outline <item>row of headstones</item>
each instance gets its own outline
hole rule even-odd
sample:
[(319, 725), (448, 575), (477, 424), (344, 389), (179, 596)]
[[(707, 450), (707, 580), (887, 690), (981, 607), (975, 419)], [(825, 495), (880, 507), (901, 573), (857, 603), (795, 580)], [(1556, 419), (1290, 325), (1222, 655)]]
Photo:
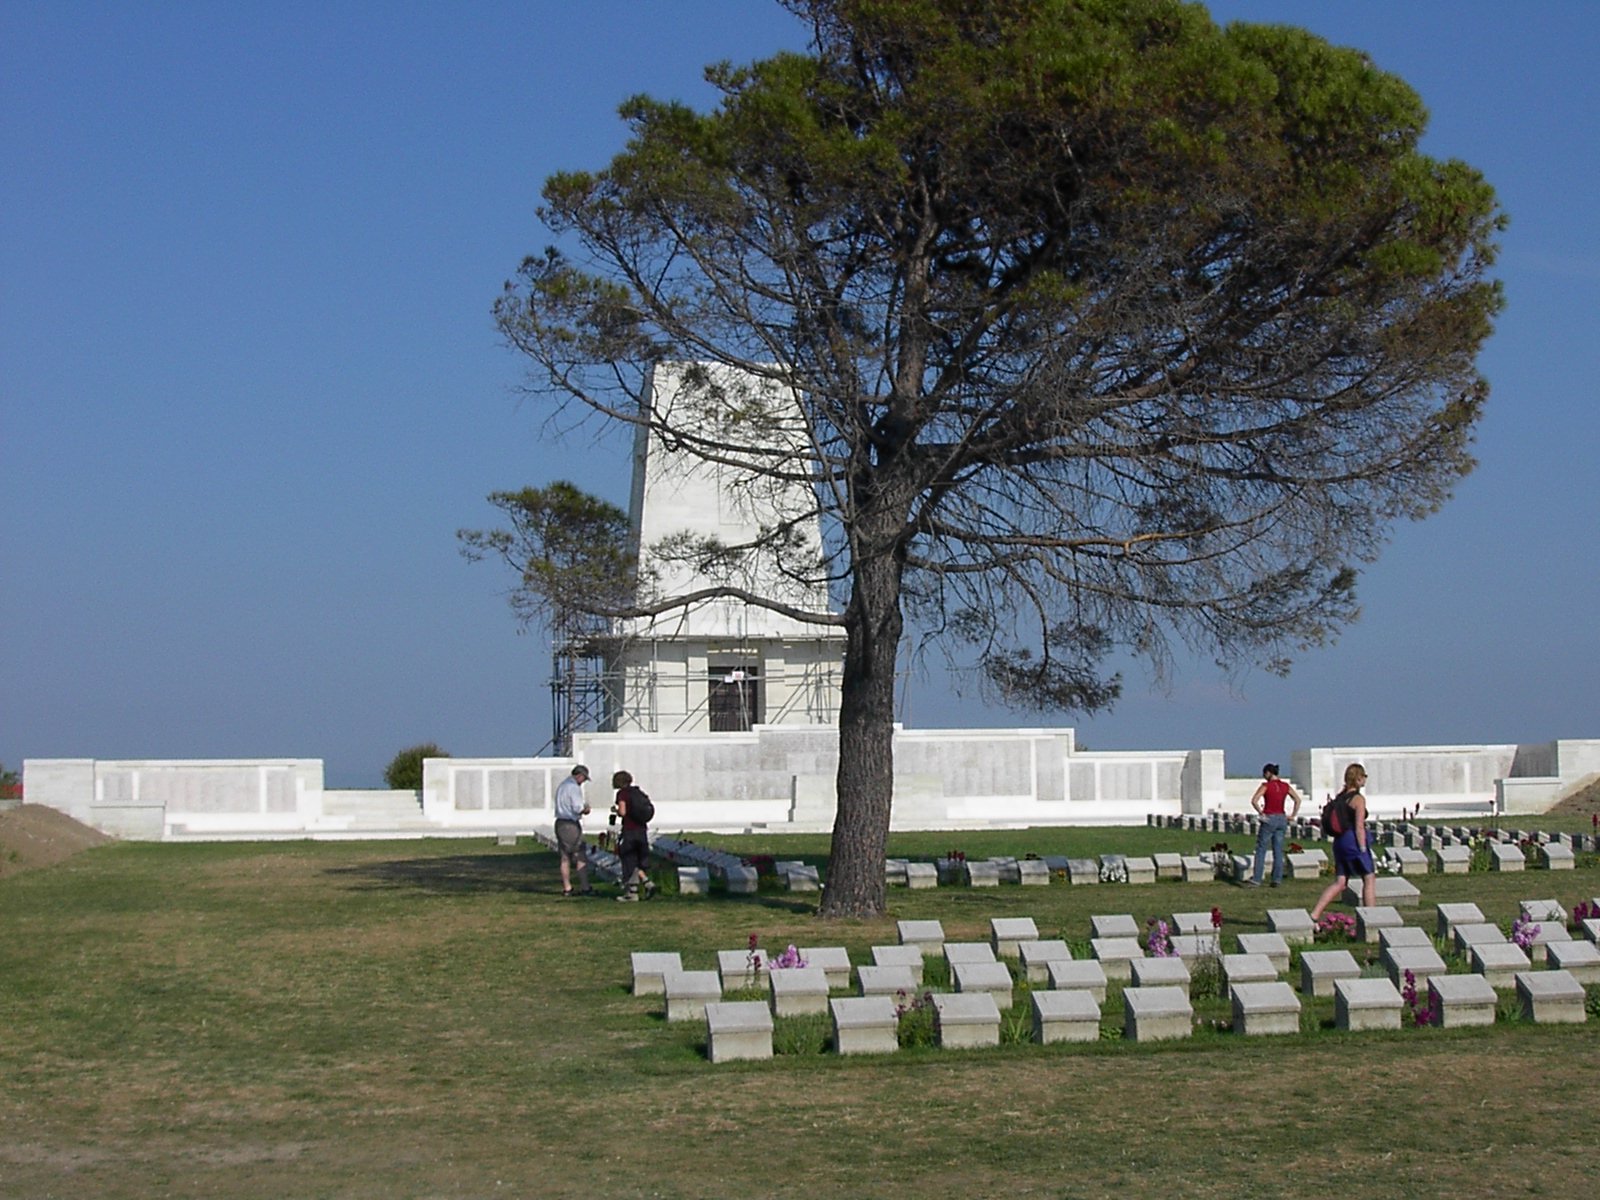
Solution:
[[(1579, 853), (1600, 853), (1600, 833), (1586, 834), (1570, 832), (1488, 828), (1437, 823), (1374, 821), (1368, 823), (1375, 844), (1425, 852), (1450, 847), (1467, 847), (1474, 839), (1483, 838), (1494, 844), (1555, 846)], [(1150, 827), (1179, 829), (1187, 831), (1256, 835), (1262, 819), (1255, 815), (1213, 813), (1203, 816), (1148, 815), (1147, 823)], [(1317, 820), (1299, 819), (1289, 822), (1287, 836), (1294, 840), (1322, 838), (1321, 824)]]
[[(772, 969), (758, 949), (718, 952), (718, 971), (683, 971), (680, 954), (634, 953), (634, 994), (665, 994), (668, 1021), (705, 1020), (711, 1061), (772, 1057), (773, 1017), (825, 1013), (832, 1016), (835, 1049), (841, 1053), (891, 1052), (898, 1048), (899, 1018), (921, 987), (924, 958), (944, 956), (957, 992), (928, 994), (940, 1046), (960, 1047), (998, 1044), (1001, 1013), (1013, 1005), (1012, 958), (1030, 984), (1048, 983), (1050, 989), (1030, 992), (1033, 1039), (1040, 1042), (1097, 1039), (1108, 979), (1123, 980), (1124, 1033), (1134, 1041), (1188, 1036), (1193, 1024), (1190, 959), (1216, 958), (1232, 1004), (1234, 1030), (1250, 1036), (1299, 1031), (1301, 1000), (1279, 976), (1290, 968), (1290, 944), (1311, 944), (1315, 929), (1306, 910), (1269, 910), (1270, 933), (1238, 935), (1239, 953), (1223, 954), (1211, 912), (1173, 913), (1166, 955), (1147, 957), (1131, 913), (1091, 917), (1091, 960), (1074, 960), (1064, 941), (1040, 939), (1032, 918), (992, 918), (990, 942), (946, 942), (940, 921), (899, 921), (899, 945), (872, 947), (873, 964), (856, 967), (859, 997), (830, 997), (831, 990), (849, 986), (852, 965), (844, 947), (800, 948), (806, 966)], [(1531, 948), (1553, 968), (1535, 973), (1532, 960), (1471, 904), (1438, 905), (1439, 936), (1472, 953), (1473, 974), (1452, 976), (1423, 929), (1407, 926), (1393, 906), (1357, 907), (1357, 939), (1377, 943), (1388, 978), (1366, 978), (1349, 950), (1302, 951), (1300, 993), (1314, 997), (1334, 996), (1336, 1026), (1345, 1029), (1398, 1028), (1401, 1019), (1403, 978), (1427, 991), (1432, 1021), (1439, 1025), (1493, 1024), (1499, 988), (1516, 987), (1525, 1018), (1537, 1022), (1585, 1021), (1584, 983), (1600, 983), (1600, 919), (1581, 923), (1587, 941), (1572, 941), (1555, 901), (1523, 901), (1522, 915), (1543, 922)], [(764, 977), (769, 991), (768, 1001), (722, 1001), (722, 991), (756, 987)]]
[[(1241, 855), (1225, 859), (1218, 854), (1186, 855), (1165, 853), (1148, 856), (1103, 855), (1096, 858), (1070, 858), (1063, 856), (1020, 858), (1005, 856), (984, 859), (944, 858), (929, 862), (888, 858), (885, 867), (886, 883), (915, 890), (943, 886), (999, 887), (1003, 884), (1046, 887), (1056, 877), (1075, 885), (1109, 882), (1154, 883), (1160, 878), (1200, 883), (1248, 875), (1251, 860)], [(656, 853), (676, 864), (680, 895), (707, 894), (714, 878), (723, 880), (730, 894), (753, 894), (758, 888), (758, 872), (737, 855), (664, 836), (652, 843)], [(817, 867), (806, 862), (778, 860), (773, 868), (791, 892), (818, 892), (821, 882)], [(1287, 856), (1291, 878), (1314, 878), (1328, 867), (1327, 854), (1319, 848)]]

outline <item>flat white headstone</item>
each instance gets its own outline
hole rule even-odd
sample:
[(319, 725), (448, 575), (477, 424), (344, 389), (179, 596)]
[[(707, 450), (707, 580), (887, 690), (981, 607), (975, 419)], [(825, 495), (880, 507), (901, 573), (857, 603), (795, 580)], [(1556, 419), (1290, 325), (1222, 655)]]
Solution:
[(825, 973), (830, 987), (845, 988), (849, 987), (852, 968), (847, 949), (843, 947), (800, 947), (799, 954), (809, 967), (822, 969)]
[(1325, 997), (1333, 994), (1335, 981), (1343, 979), (1358, 979), (1362, 970), (1348, 950), (1331, 950), (1327, 951), (1304, 951), (1301, 955), (1301, 993), (1315, 997)]
[(1417, 988), (1422, 991), (1425, 981), (1436, 975), (1446, 974), (1448, 969), (1443, 959), (1432, 946), (1420, 947), (1397, 946), (1382, 950), (1381, 960), (1396, 988), (1402, 987), (1407, 973), (1411, 975)]
[(913, 996), (920, 985), (908, 966), (881, 966), (865, 964), (857, 968), (857, 982), (861, 996), (881, 996), (894, 997), (898, 995)]
[(1136, 938), (1102, 938), (1091, 940), (1091, 950), (1094, 957), (1101, 965), (1108, 978), (1127, 980), (1131, 977), (1131, 959), (1144, 957), (1144, 951)]
[(1179, 987), (1162, 986), (1145, 988), (1129, 987), (1123, 993), (1125, 1012), (1125, 1036), (1134, 1041), (1147, 1041), (1186, 1038), (1192, 1035), (1193, 1011), (1187, 992)]
[(708, 1039), (708, 1057), (712, 1063), (740, 1060), (769, 1059), (773, 1057), (772, 1035), (773, 1019), (767, 1005), (759, 1001), (723, 1002), (708, 1003), (705, 1007)]
[(897, 922), (897, 931), (901, 945), (917, 945), (925, 956), (941, 956), (945, 938), (941, 922), (937, 920), (902, 920)]
[(766, 952), (758, 947), (753, 951), (747, 948), (742, 950), (723, 950), (717, 952), (718, 970), (724, 991), (757, 988), (765, 990), (768, 969)]
[(1494, 987), (1484, 977), (1474, 974), (1462, 975), (1439, 975), (1430, 977), (1427, 987), (1432, 1024), (1442, 1027), (1493, 1025), (1495, 1020), (1497, 998)]
[(1575, 856), (1571, 848), (1562, 844), (1550, 843), (1541, 846), (1538, 851), (1542, 865), (1549, 870), (1574, 870), (1576, 865)]
[(1146, 856), (1136, 856), (1125, 859), (1125, 865), (1128, 876), (1127, 883), (1132, 884), (1149, 884), (1154, 883), (1157, 877), (1157, 867), (1153, 858)]
[(1468, 874), (1470, 869), (1471, 851), (1466, 845), (1441, 845), (1432, 851), (1439, 872), (1443, 874)]
[(873, 965), (887, 967), (893, 966), (904, 967), (908, 969), (917, 985), (922, 984), (924, 961), (921, 947), (914, 945), (885, 945), (872, 947)]
[(959, 962), (951, 965), (957, 993), (986, 992), (993, 996), (998, 1009), (1006, 1010), (1011, 1007), (1013, 1000), (1013, 981), (1009, 968), (1002, 962)]
[(990, 922), (991, 936), (991, 945), (997, 958), (1018, 958), (1018, 944), (1023, 941), (1037, 941), (1040, 934), (1032, 917), (1008, 917), (1004, 918), (992, 918)]
[(1263, 954), (1240, 953), (1223, 955), (1221, 959), (1224, 981), (1230, 988), (1238, 984), (1276, 981), (1278, 975), (1278, 969), (1272, 960)]
[(1336, 1027), (1342, 1030), (1355, 1031), (1375, 1029), (1399, 1029), (1401, 1024), (1402, 997), (1389, 979), (1348, 977), (1336, 980), (1334, 986)]
[(1583, 985), (1600, 984), (1600, 947), (1589, 941), (1568, 940), (1570, 941), (1548, 943), (1546, 947), (1548, 964), (1553, 969), (1566, 972)]
[(1041, 984), (1048, 982), (1050, 963), (1071, 960), (1071, 952), (1064, 940), (1058, 939), (1026, 941), (1019, 944), (1019, 960), (1025, 977), (1030, 983)]
[(1521, 972), (1516, 977), (1516, 987), (1524, 1018), (1539, 1023), (1584, 1023), (1587, 1018), (1584, 987), (1567, 972), (1559, 970)]
[(1160, 853), (1152, 856), (1157, 879), (1184, 879), (1184, 874), (1183, 856), (1175, 853)]
[(1087, 989), (1039, 990), (1031, 993), (1034, 1024), (1034, 1040), (1043, 1044), (1060, 1041), (1097, 1041), (1099, 1036), (1100, 1004)]
[(1524, 899), (1519, 902), (1519, 911), (1525, 920), (1541, 923), (1550, 922), (1557, 922), (1563, 925), (1567, 922), (1569, 915), (1564, 907), (1556, 899)]
[(1300, 1031), (1301, 1004), (1290, 985), (1281, 981), (1240, 982), (1231, 988), (1234, 1030), (1248, 1036), (1294, 1034)]
[(1512, 843), (1498, 842), (1489, 846), (1491, 856), (1490, 865), (1492, 870), (1506, 872), (1523, 871), (1526, 867), (1526, 858), (1520, 846)]
[(1084, 990), (1090, 992), (1099, 1004), (1105, 1003), (1107, 991), (1107, 975), (1100, 961), (1090, 960), (1052, 960), (1048, 965), (1049, 985), (1052, 990)]
[(664, 977), (666, 1004), (666, 1018), (668, 1022), (704, 1020), (706, 1004), (721, 1000), (721, 983), (717, 972), (709, 970), (668, 972)]
[(1282, 935), (1275, 933), (1248, 933), (1238, 935), (1239, 953), (1266, 956), (1278, 972), (1286, 972), (1289, 968), (1291, 956), (1288, 942)]
[(1355, 912), (1357, 927), (1356, 940), (1374, 944), (1378, 942), (1379, 930), (1386, 928), (1397, 928), (1404, 924), (1403, 918), (1396, 908), (1380, 904), (1372, 907), (1357, 906)]
[(1308, 911), (1304, 909), (1269, 909), (1266, 913), (1269, 929), (1290, 944), (1310, 944), (1314, 942), (1315, 927)]
[(1464, 957), (1469, 956), (1472, 946), (1494, 942), (1507, 942), (1506, 936), (1495, 924), (1485, 923), (1457, 923), (1454, 928), (1454, 937), (1457, 953)]
[(898, 1019), (894, 1000), (885, 994), (850, 998), (833, 998), (830, 1002), (836, 1052), (843, 1055), (855, 1054), (892, 1053), (898, 1050)]
[(1187, 996), (1190, 989), (1191, 976), (1187, 964), (1179, 957), (1152, 958), (1145, 957), (1130, 960), (1132, 986), (1144, 988), (1166, 986), (1181, 988)]
[(1050, 872), (1046, 863), (1039, 859), (1024, 859), (1018, 861), (1016, 865), (1018, 874), (1017, 882), (1023, 886), (1048, 886), (1050, 881)]
[(1425, 930), (1418, 927), (1402, 925), (1390, 928), (1380, 928), (1378, 932), (1380, 949), (1385, 949), (1392, 946), (1422, 947), (1433, 948), (1434, 944), (1433, 940)]
[(668, 971), (682, 971), (681, 955), (677, 952), (632, 952), (631, 957), (632, 979), (632, 990), (634, 995), (663, 995), (665, 991), (664, 976)]
[(1000, 1012), (993, 996), (986, 992), (934, 993), (935, 1023), (940, 1046), (946, 1048), (966, 1048), (999, 1045)]
[(943, 947), (944, 956), (951, 967), (961, 963), (995, 963), (997, 959), (990, 944), (986, 942), (946, 942)]
[(1438, 937), (1445, 940), (1453, 940), (1455, 927), (1459, 924), (1486, 924), (1486, 919), (1477, 905), (1473, 903), (1441, 903), (1436, 906), (1437, 918), (1436, 932)]
[(773, 1016), (787, 1016), (828, 1013), (829, 983), (826, 973), (820, 966), (773, 969), (769, 975), (770, 1000)]
[(1091, 916), (1091, 938), (1138, 938), (1142, 932), (1139, 923), (1131, 914), (1100, 914)]
[(1472, 945), (1468, 950), (1473, 972), (1482, 977), (1493, 987), (1514, 989), (1516, 973), (1531, 970), (1531, 965), (1528, 955), (1517, 946), (1509, 942), (1489, 942)]
[(925, 862), (909, 862), (906, 869), (906, 884), (910, 890), (923, 890), (936, 888), (939, 884), (937, 869), (933, 863)]

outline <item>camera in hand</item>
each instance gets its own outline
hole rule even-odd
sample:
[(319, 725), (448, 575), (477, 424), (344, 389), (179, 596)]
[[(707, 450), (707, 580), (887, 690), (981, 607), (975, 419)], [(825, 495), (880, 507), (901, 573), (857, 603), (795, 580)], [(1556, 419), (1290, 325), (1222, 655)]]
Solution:
[(613, 811), (608, 815), (608, 825), (615, 825), (618, 820), (618, 816), (617, 812)]

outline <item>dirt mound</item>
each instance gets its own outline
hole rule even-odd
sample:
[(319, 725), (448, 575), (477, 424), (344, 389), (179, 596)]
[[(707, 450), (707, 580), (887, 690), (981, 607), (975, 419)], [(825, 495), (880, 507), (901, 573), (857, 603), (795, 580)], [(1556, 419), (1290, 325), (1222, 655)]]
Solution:
[(50, 866), (84, 850), (112, 840), (109, 836), (91, 828), (50, 807), (33, 804), (23, 804), (13, 809), (0, 811), (0, 878), (28, 869)]
[(1571, 795), (1549, 810), (1549, 815), (1591, 817), (1600, 811), (1600, 779), (1596, 779)]

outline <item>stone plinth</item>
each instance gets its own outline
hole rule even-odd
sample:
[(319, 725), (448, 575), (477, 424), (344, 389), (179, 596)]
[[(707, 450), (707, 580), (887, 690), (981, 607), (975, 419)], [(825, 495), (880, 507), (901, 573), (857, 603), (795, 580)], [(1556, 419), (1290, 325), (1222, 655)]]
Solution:
[(1393, 984), (1387, 979), (1340, 978), (1334, 984), (1336, 1028), (1348, 1031), (1359, 1031), (1379, 1029), (1399, 1029), (1401, 1024), (1402, 998)]
[(1532, 968), (1527, 954), (1514, 944), (1507, 942), (1488, 942), (1474, 945), (1468, 950), (1473, 972), (1486, 980), (1492, 987), (1510, 989), (1515, 986), (1515, 976)]
[(910, 968), (904, 965), (892, 966), (862, 965), (856, 970), (858, 987), (861, 996), (884, 996), (893, 997), (902, 993), (909, 998), (915, 993), (919, 985)]
[[(1380, 875), (1374, 881), (1375, 905), (1399, 908), (1414, 908), (1420, 906), (1420, 892), (1415, 885), (1404, 878)], [(1355, 878), (1348, 883), (1344, 893), (1345, 902), (1353, 906), (1362, 905), (1362, 881)]]
[(1292, 880), (1316, 879), (1321, 873), (1323, 860), (1304, 852), (1285, 855), (1288, 878)]
[(1140, 925), (1131, 914), (1101, 914), (1091, 916), (1091, 938), (1138, 938), (1142, 932)]
[(990, 942), (995, 955), (999, 959), (1013, 959), (1018, 957), (1019, 943), (1023, 941), (1038, 941), (1039, 934), (1035, 921), (1029, 917), (1012, 917), (1008, 918), (992, 918), (990, 922), (991, 930)]
[(1181, 861), (1182, 869), (1182, 877), (1185, 882), (1196, 883), (1214, 882), (1216, 878), (1216, 870), (1213, 864), (1207, 859), (1196, 856), (1183, 856)]
[(942, 954), (945, 937), (941, 922), (937, 920), (902, 920), (897, 922), (897, 929), (899, 940), (902, 945), (916, 945), (925, 957), (931, 956), (937, 957)]
[(1552, 944), (1570, 942), (1572, 938), (1565, 925), (1552, 922), (1544, 922), (1537, 927), (1537, 932), (1533, 933), (1528, 948), (1530, 959), (1536, 964), (1544, 962), (1547, 957), (1547, 950)]
[(1099, 1004), (1104, 1004), (1107, 993), (1107, 977), (1101, 962), (1094, 960), (1053, 960), (1048, 965), (1049, 985), (1052, 990), (1083, 990), (1089, 992)]
[(1541, 864), (1546, 870), (1574, 870), (1576, 865), (1574, 851), (1566, 845), (1554, 843), (1540, 845), (1538, 852)]
[(1211, 912), (1209, 911), (1176, 912), (1171, 915), (1172, 930), (1177, 934), (1212, 934), (1214, 930)]
[(893, 1053), (898, 1050), (898, 1019), (894, 1000), (886, 995), (871, 995), (854, 998), (835, 998), (830, 1001), (836, 1052), (843, 1055), (858, 1054)]
[(755, 867), (737, 864), (726, 867), (725, 878), (728, 894), (741, 895), (755, 894), (758, 890), (759, 874)]
[(972, 887), (999, 887), (1001, 880), (999, 864), (989, 861), (977, 861), (969, 860), (966, 865), (966, 877), (968, 885)]
[(1150, 884), (1155, 882), (1157, 877), (1157, 867), (1153, 858), (1146, 856), (1128, 857), (1125, 862), (1129, 884)]
[(1490, 869), (1503, 872), (1524, 871), (1526, 867), (1526, 858), (1520, 846), (1512, 843), (1497, 842), (1490, 844)]
[(1237, 984), (1271, 982), (1278, 980), (1278, 969), (1272, 960), (1263, 954), (1239, 953), (1222, 955), (1221, 960), (1224, 982), (1230, 989)]
[(1109, 979), (1127, 980), (1131, 978), (1131, 960), (1145, 956), (1143, 949), (1136, 938), (1100, 938), (1091, 940), (1091, 951)]
[(749, 949), (739, 950), (723, 950), (717, 952), (718, 972), (724, 992), (757, 988), (765, 990), (767, 986), (768, 958), (764, 950), (758, 948), (753, 951)]
[(1546, 944), (1547, 962), (1552, 969), (1562, 971), (1570, 975), (1582, 985), (1600, 984), (1600, 947), (1589, 941), (1561, 941)]
[(1068, 860), (1067, 867), (1068, 880), (1070, 884), (1077, 885), (1099, 884), (1100, 880), (1098, 860), (1090, 858), (1073, 858)]
[(1521, 972), (1516, 977), (1516, 987), (1524, 1018), (1539, 1023), (1583, 1023), (1587, 1019), (1584, 987), (1567, 972), (1559, 970)]
[(1556, 922), (1564, 926), (1569, 918), (1569, 913), (1556, 899), (1524, 899), (1519, 902), (1519, 912), (1525, 920), (1540, 923)]
[(1184, 878), (1183, 856), (1173, 853), (1160, 853), (1152, 856), (1157, 879), (1167, 879), (1180, 880)]
[(1471, 850), (1465, 845), (1441, 845), (1432, 851), (1437, 870), (1443, 874), (1466, 874), (1470, 871)]
[(1219, 933), (1179, 934), (1170, 938), (1170, 945), (1173, 954), (1184, 959), (1192, 959), (1216, 956), (1220, 954), (1221, 939), (1220, 934)]
[(1099, 1036), (1100, 1012), (1099, 1002), (1085, 989), (1035, 991), (1031, 993), (1034, 1040), (1042, 1044), (1061, 1041), (1097, 1041)]
[(820, 966), (773, 969), (768, 976), (771, 1010), (775, 1017), (828, 1013), (829, 985), (827, 975)]
[(1504, 933), (1493, 923), (1457, 923), (1454, 927), (1454, 941), (1457, 953), (1463, 957), (1469, 957), (1473, 946), (1492, 943), (1505, 943), (1507, 939)]
[(1333, 994), (1336, 981), (1359, 979), (1362, 970), (1348, 950), (1333, 950), (1328, 951), (1304, 951), (1301, 955), (1301, 993), (1315, 997), (1325, 997)]
[(721, 983), (717, 972), (709, 970), (667, 972), (663, 979), (666, 999), (666, 1018), (668, 1022), (697, 1021), (704, 1019), (706, 1004), (721, 1000)]
[(985, 992), (935, 993), (933, 999), (935, 1010), (935, 1024), (939, 1045), (944, 1048), (969, 1048), (999, 1045), (1000, 1013), (993, 996)]
[(1240, 953), (1251, 955), (1263, 955), (1269, 959), (1275, 970), (1281, 973), (1288, 971), (1291, 958), (1289, 944), (1282, 935), (1275, 933), (1247, 933), (1238, 935), (1237, 939)]
[(1403, 918), (1396, 908), (1380, 904), (1372, 907), (1357, 906), (1355, 910), (1357, 940), (1372, 944), (1379, 943), (1379, 930), (1398, 928), (1404, 924)]
[(1032, 984), (1046, 984), (1049, 978), (1049, 964), (1058, 961), (1067, 961), (1071, 959), (1071, 953), (1065, 942), (1059, 939), (1025, 941), (1019, 944), (1019, 960), (1025, 978)]
[(1403, 876), (1414, 875), (1424, 875), (1428, 873), (1429, 865), (1427, 854), (1422, 851), (1408, 848), (1399, 848), (1392, 851), (1392, 857), (1397, 861), (1399, 873)]
[(1269, 909), (1266, 914), (1269, 929), (1280, 936), (1289, 945), (1308, 945), (1314, 943), (1315, 927), (1308, 911), (1304, 909)]
[(1185, 962), (1178, 957), (1150, 958), (1130, 959), (1132, 986), (1144, 988), (1167, 986), (1179, 988), (1188, 996), (1190, 988), (1190, 971)]
[(1423, 990), (1426, 981), (1437, 975), (1444, 975), (1449, 970), (1443, 959), (1432, 946), (1422, 947), (1396, 946), (1383, 951), (1379, 959), (1397, 988), (1404, 985), (1406, 973), (1410, 974), (1419, 991)]
[(759, 1001), (725, 1002), (708, 1003), (705, 1007), (707, 1030), (708, 1056), (712, 1064), (731, 1061), (769, 1059), (773, 1057), (773, 1017), (766, 1004)]
[(1301, 1004), (1293, 989), (1285, 982), (1273, 980), (1257, 982), (1243, 982), (1231, 987), (1234, 1031), (1251, 1036), (1299, 1033)]
[(917, 987), (922, 984), (924, 961), (921, 948), (915, 945), (885, 945), (872, 947), (873, 965), (883, 967), (905, 967), (910, 973)]
[(1018, 883), (1023, 886), (1048, 886), (1050, 881), (1050, 874), (1048, 866), (1042, 859), (1024, 859), (1018, 861), (1016, 865), (1018, 870)]
[(1390, 928), (1382, 928), (1378, 930), (1380, 950), (1393, 946), (1422, 947), (1433, 948), (1434, 944), (1432, 939), (1424, 929), (1403, 925)]
[(1475, 974), (1464, 975), (1439, 975), (1430, 977), (1427, 987), (1431, 1020), (1433, 1024), (1442, 1027), (1494, 1025), (1497, 999), (1495, 989), (1485, 977)]
[(953, 982), (958, 993), (982, 992), (991, 995), (1000, 1010), (1009, 1010), (1013, 1001), (1013, 980), (1009, 969), (1006, 964), (999, 962), (966, 962), (952, 964)]
[(1441, 903), (1436, 906), (1437, 919), (1436, 934), (1442, 940), (1453, 941), (1455, 928), (1459, 924), (1485, 924), (1486, 918), (1475, 903)]
[(1145, 988), (1129, 987), (1123, 993), (1125, 1012), (1125, 1036), (1132, 1041), (1149, 1041), (1191, 1037), (1193, 1022), (1193, 1010), (1188, 996), (1184, 990), (1177, 987), (1162, 986)]
[(830, 988), (849, 988), (852, 968), (847, 949), (843, 947), (801, 947), (798, 952), (809, 967), (822, 969), (825, 973)]
[(946, 961), (952, 968), (961, 963), (993, 963), (997, 961), (992, 948), (987, 942), (946, 942), (943, 948)]
[(634, 995), (663, 995), (665, 991), (664, 976), (670, 971), (682, 971), (681, 955), (677, 952), (632, 952), (631, 957), (632, 979), (632, 991)]
[(908, 862), (906, 869), (906, 886), (912, 890), (923, 890), (936, 888), (939, 883), (937, 869), (933, 863), (923, 862)]

